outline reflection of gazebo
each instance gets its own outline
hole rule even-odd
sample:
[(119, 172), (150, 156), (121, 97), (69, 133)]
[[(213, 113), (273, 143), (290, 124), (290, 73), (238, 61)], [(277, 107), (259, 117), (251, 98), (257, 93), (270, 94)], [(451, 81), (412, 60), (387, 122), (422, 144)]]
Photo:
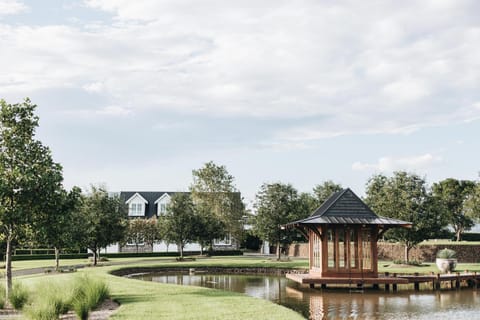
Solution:
[[(327, 279), (358, 278), (378, 278), (377, 263), (377, 240), (387, 230), (394, 227), (411, 227), (411, 223), (395, 219), (377, 216), (368, 206), (349, 189), (345, 189), (335, 193), (318, 208), (310, 217), (290, 223), (286, 226), (294, 227), (301, 231), (309, 241), (309, 275), (318, 280), (309, 283), (336, 283), (326, 281)], [(323, 277), (325, 281), (319, 280)], [(308, 281), (301, 281), (307, 284)]]

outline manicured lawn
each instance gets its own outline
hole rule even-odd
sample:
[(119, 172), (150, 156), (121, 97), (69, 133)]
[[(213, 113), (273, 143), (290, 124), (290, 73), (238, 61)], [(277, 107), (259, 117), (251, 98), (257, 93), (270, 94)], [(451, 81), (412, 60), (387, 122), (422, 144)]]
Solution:
[[(102, 266), (81, 269), (76, 273), (26, 276), (18, 278), (23, 282), (31, 287), (40, 281), (52, 280), (65, 281), (79, 273), (84, 273), (104, 279), (108, 284), (111, 290), (113, 298), (118, 301), (121, 305), (111, 319), (173, 319), (302, 319), (302, 316), (291, 310), (264, 300), (250, 297), (236, 293), (204, 288), (163, 284), (119, 277), (109, 274), (110, 271), (133, 267), (205, 267), (209, 266), (226, 267), (308, 268), (308, 261), (304, 259), (296, 259), (285, 262), (278, 262), (273, 259), (260, 257), (237, 256), (227, 257), (199, 258), (195, 261), (183, 262), (177, 262), (170, 257), (160, 258), (123, 258), (111, 259)], [(404, 274), (438, 272), (434, 263), (426, 263), (421, 266), (398, 266), (389, 261), (379, 261), (379, 272), (386, 272)], [(16, 269), (44, 266), (53, 266), (54, 261), (46, 260), (36, 261), (17, 261), (13, 263)], [(466, 270), (480, 272), (480, 264), (459, 264), (457, 270), (462, 271)], [(78, 260), (62, 260), (62, 266), (75, 265), (88, 262), (80, 259)]]
[[(134, 264), (116, 265), (81, 269), (76, 273), (52, 275), (39, 275), (20, 277), (19, 279), (30, 287), (34, 287), (37, 282), (49, 280), (66, 281), (77, 274), (85, 272), (93, 276), (105, 279), (111, 290), (113, 298), (118, 301), (121, 305), (111, 319), (140, 319), (144, 320), (151, 319), (284, 319), (304, 319), (301, 315), (289, 309), (265, 300), (249, 297), (245, 295), (232, 292), (196, 287), (169, 285), (124, 278), (110, 275), (108, 271), (131, 266), (142, 267), (155, 265), (162, 266), (219, 266), (240, 267), (244, 266), (285, 267), (294, 267), (305, 264), (305, 260), (286, 262), (278, 262), (265, 259), (242, 257), (215, 257), (206, 259), (200, 259), (194, 262), (186, 262), (178, 263), (171, 259), (160, 259), (138, 262)], [(113, 259), (109, 263), (118, 262), (117, 258)]]
[(419, 243), (419, 245), (468, 245), (466, 246), (473, 245), (480, 245), (480, 241), (458, 241), (460, 242), (453, 241), (446, 239), (439, 239), (437, 240), (430, 240)]

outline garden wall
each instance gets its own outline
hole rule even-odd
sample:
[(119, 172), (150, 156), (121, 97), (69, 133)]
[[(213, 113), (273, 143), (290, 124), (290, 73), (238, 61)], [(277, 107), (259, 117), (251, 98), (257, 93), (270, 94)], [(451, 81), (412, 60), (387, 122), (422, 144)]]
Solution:
[[(429, 245), (420, 245), (410, 250), (410, 260), (415, 260), (425, 262), (431, 262), (435, 261), (437, 251), (446, 248), (456, 251), (458, 260), (461, 263), (480, 263), (480, 245), (459, 244), (451, 243), (453, 244)], [(394, 243), (378, 242), (378, 255), (380, 260), (404, 260), (404, 246), (399, 244)], [(288, 256), (308, 258), (308, 243), (298, 243), (296, 244), (292, 244), (288, 249)]]

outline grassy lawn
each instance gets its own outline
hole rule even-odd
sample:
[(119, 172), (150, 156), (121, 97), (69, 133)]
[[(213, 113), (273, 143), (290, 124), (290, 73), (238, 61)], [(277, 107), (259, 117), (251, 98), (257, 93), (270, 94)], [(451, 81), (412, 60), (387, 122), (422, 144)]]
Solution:
[[(112, 297), (122, 305), (111, 319), (174, 319), (293, 319), (302, 319), (302, 316), (291, 310), (265, 300), (250, 297), (236, 293), (204, 288), (163, 284), (113, 276), (108, 272), (128, 267), (205, 267), (209, 266), (226, 267), (308, 268), (308, 259), (295, 259), (285, 262), (278, 262), (273, 259), (266, 258), (242, 256), (228, 257), (199, 258), (195, 261), (183, 262), (177, 262), (170, 257), (160, 258), (116, 258), (102, 264), (102, 266), (81, 269), (76, 273), (23, 276), (17, 278), (28, 286), (33, 287), (38, 283), (44, 281), (59, 281), (63, 282), (81, 273), (85, 273), (105, 280), (111, 289)], [(379, 261), (379, 273), (386, 272), (404, 274), (438, 272), (434, 263), (425, 263), (421, 266), (403, 266), (395, 265), (389, 261)], [(55, 261), (45, 260), (36, 261), (15, 261), (14, 265), (16, 269), (29, 268), (43, 266), (52, 267)], [(480, 264), (459, 264), (456, 270), (461, 271), (467, 270), (480, 272)], [(77, 260), (62, 260), (62, 266), (75, 265), (89, 262), (78, 258)]]
[(468, 245), (480, 245), (480, 241), (458, 241), (460, 242), (453, 241), (446, 239), (439, 239), (437, 240), (430, 240), (419, 243), (419, 245)]
[[(56, 281), (65, 282), (80, 273), (85, 273), (105, 280), (111, 289), (112, 297), (120, 303), (120, 307), (111, 319), (174, 319), (304, 319), (301, 315), (289, 309), (265, 300), (253, 298), (242, 294), (206, 288), (170, 285), (124, 278), (111, 275), (107, 272), (117, 269), (133, 266), (137, 267), (156, 266), (219, 266), (240, 267), (244, 266), (257, 267), (284, 267), (288, 268), (306, 264), (306, 260), (286, 262), (278, 262), (265, 259), (242, 257), (216, 257), (205, 259), (199, 259), (194, 262), (176, 262), (171, 258), (141, 259), (132, 260), (137, 262), (131, 265), (132, 259), (112, 259), (108, 263), (120, 263), (124, 264), (81, 269), (76, 273), (49, 275), (37, 275), (20, 277), (19, 280), (29, 287), (34, 288), (37, 283), (44, 281)], [(21, 266), (35, 266), (32, 261), (27, 262), (21, 261)], [(74, 264), (79, 264), (79, 260), (73, 260)], [(35, 261), (43, 264), (45, 261)]]
[[(389, 261), (379, 261), (378, 265), (378, 269), (379, 273), (390, 272), (390, 273), (407, 274), (413, 274), (417, 272), (420, 274), (430, 274), (431, 272), (438, 273), (439, 271), (435, 263), (423, 263), (419, 266), (412, 266), (396, 265)], [(480, 272), (480, 264), (468, 263), (458, 263), (455, 272), (463, 272), (467, 270), (473, 272)]]

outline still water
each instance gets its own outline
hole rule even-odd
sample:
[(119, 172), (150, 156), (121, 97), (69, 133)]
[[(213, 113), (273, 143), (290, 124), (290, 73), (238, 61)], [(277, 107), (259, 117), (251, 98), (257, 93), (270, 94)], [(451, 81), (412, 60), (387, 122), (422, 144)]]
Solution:
[(312, 289), (298, 284), (283, 277), (269, 276), (198, 274), (193, 275), (173, 273), (148, 273), (150, 274), (135, 275), (131, 278), (172, 284), (198, 286), (238, 292), (255, 297), (269, 300), (297, 311), (307, 318), (316, 320), (321, 319), (441, 319), (468, 320), (480, 319), (480, 291), (469, 289), (457, 291), (445, 291), (435, 292), (426, 290), (422, 292), (404, 291), (397, 292), (367, 291), (362, 293), (355, 290), (344, 289), (328, 290)]

